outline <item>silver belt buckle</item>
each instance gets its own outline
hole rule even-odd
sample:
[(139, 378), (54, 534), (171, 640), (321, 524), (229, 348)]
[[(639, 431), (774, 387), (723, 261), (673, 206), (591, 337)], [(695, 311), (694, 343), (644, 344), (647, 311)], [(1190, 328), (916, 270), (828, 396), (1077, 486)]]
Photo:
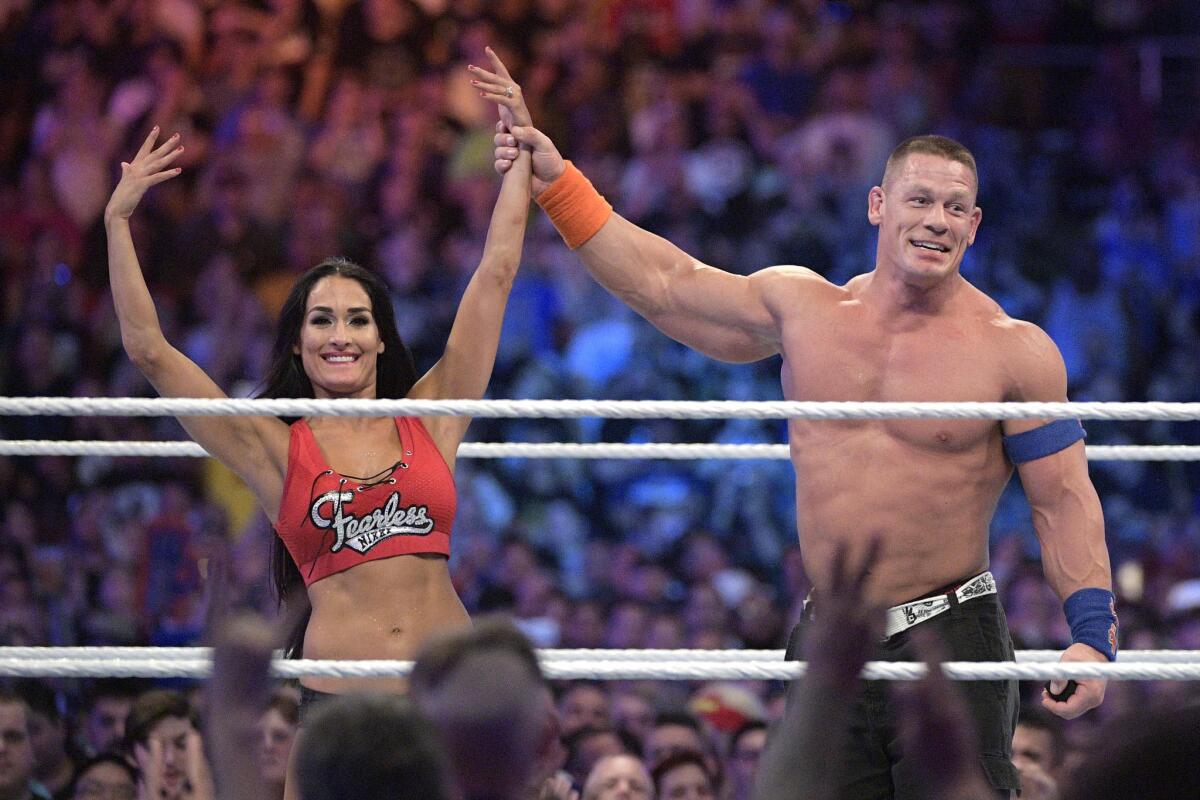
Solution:
[[(915, 601), (890, 608), (887, 612), (884, 640), (940, 614), (949, 609), (952, 604), (950, 593)], [(996, 593), (997, 589), (994, 577), (989, 571), (984, 571), (959, 587), (952, 593), (956, 601), (960, 603), (976, 597)]]

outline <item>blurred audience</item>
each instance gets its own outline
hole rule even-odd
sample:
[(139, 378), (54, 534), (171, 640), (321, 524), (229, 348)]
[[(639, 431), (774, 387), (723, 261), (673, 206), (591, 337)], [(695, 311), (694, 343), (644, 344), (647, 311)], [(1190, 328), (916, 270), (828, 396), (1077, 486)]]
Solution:
[[(1194, 57), (1152, 59), (1142, 43), (1200, 34), (1200, 13), (1188, 2), (1026, 3), (897, 0), (889, 4), (691, 0), (677, 3), (437, 2), (430, 0), (133, 0), (13, 2), (0, 13), (0, 272), (0, 391), (5, 395), (148, 396), (152, 391), (121, 355), (97, 214), (117, 176), (117, 153), (132, 152), (153, 123), (187, 134), (184, 176), (155, 190), (135, 233), (168, 336), (214, 373), (232, 395), (248, 395), (261, 379), (280, 287), (326, 255), (348, 255), (384, 275), (419, 367), (436, 358), (482, 236), (495, 185), (490, 160), (491, 117), (466, 84), (463, 56), (491, 43), (524, 76), (530, 106), (621, 213), (730, 271), (800, 262), (839, 282), (869, 267), (874, 240), (860, 207), (890, 145), (912, 131), (947, 133), (971, 147), (979, 161), (985, 222), (963, 272), (1015, 315), (1045, 326), (1067, 356), (1072, 400), (1195, 400), (1200, 374), (1200, 120)], [(807, 591), (786, 462), (461, 460), (455, 471), (460, 494), (452, 575), (470, 612), (509, 611), (539, 646), (780, 648)], [(205, 612), (205, 564), (230, 558), (238, 604), (273, 614), (266, 582), (271, 527), (229, 477), (198, 459), (84, 457), (0, 459), (0, 645), (196, 644)], [(530, 398), (777, 399), (779, 361), (728, 366), (684, 350), (631, 316), (586, 277), (543, 219), (535, 217), (489, 396)], [(1095, 462), (1127, 648), (1200, 648), (1200, 466), (1187, 463)], [(778, 686), (746, 685), (744, 695), (666, 683), (572, 687), (558, 696), (564, 731), (610, 725), (643, 741), (650, 764), (672, 750), (651, 720), (689, 706), (703, 723), (673, 731), (744, 793), (743, 757), (726, 740), (742, 722), (783, 705)], [(992, 561), (1018, 648), (1059, 648), (1068, 638), (1058, 599), (1044, 587), (1027, 504), (1014, 484), (994, 515)], [(784, 441), (785, 426), (773, 421), (478, 420), (471, 436), (488, 441)], [(42, 730), (51, 734), (36, 773), (60, 788), (73, 758), (107, 752), (128, 737), (124, 719), (139, 688), (62, 682)], [(1200, 683), (1120, 683), (1099, 711), (1066, 726), (1060, 765), (1036, 765), (1068, 796), (1070, 771), (1106, 721), (1126, 711), (1195, 701)], [(0, 417), (0, 438), (173, 439), (184, 435), (170, 418)], [(1200, 444), (1200, 422), (1091, 422), (1090, 444)], [(184, 733), (184, 751), (142, 749), (141, 761), (170, 786), (205, 782), (186, 757), (191, 708), (170, 721)], [(14, 730), (38, 726), (37, 710), (0, 701)], [(0, 770), (3, 786), (26, 786), (16, 757)], [(264, 780), (271, 782), (278, 756), (259, 734)], [(77, 715), (76, 754), (65, 724)]]

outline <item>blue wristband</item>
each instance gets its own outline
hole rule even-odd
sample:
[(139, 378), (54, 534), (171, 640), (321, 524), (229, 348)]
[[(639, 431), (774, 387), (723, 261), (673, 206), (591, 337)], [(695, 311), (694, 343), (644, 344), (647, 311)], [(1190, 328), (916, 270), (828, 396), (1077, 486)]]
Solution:
[(1080, 422), (1075, 419), (1060, 419), (1018, 434), (1003, 437), (1003, 447), (1009, 459), (1016, 465), (1048, 456), (1065, 449), (1077, 441), (1086, 438), (1086, 434)]
[(1115, 595), (1110, 591), (1098, 588), (1085, 588), (1075, 592), (1064, 602), (1064, 610), (1072, 635), (1072, 642), (1086, 644), (1106, 656), (1110, 662), (1116, 660), (1118, 649), (1117, 633), (1118, 629), (1118, 621), (1115, 609)]

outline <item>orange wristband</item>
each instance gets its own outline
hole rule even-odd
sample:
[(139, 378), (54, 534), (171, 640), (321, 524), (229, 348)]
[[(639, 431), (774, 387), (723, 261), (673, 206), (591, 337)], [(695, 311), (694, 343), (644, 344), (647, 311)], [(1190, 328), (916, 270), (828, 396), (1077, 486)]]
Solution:
[(568, 160), (564, 172), (537, 198), (537, 202), (547, 214), (567, 245), (573, 250), (583, 245), (601, 228), (612, 214), (612, 207), (595, 189), (589, 180)]

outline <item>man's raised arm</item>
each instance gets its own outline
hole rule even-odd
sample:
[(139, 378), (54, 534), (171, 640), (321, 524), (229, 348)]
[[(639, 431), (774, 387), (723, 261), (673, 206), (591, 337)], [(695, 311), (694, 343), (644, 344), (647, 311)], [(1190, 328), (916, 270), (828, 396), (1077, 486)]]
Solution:
[(518, 127), (497, 135), (496, 161), (516, 153), (516, 144), (533, 149), (535, 175), (545, 186), (535, 185), (535, 199), (598, 282), (671, 338), (718, 359), (736, 362), (755, 361), (777, 353), (780, 348), (778, 319), (770, 301), (773, 289), (793, 277), (820, 280), (813, 272), (799, 268), (776, 267), (743, 277), (704, 264), (665, 239), (643, 229), (616, 214), (578, 169), (563, 159), (549, 138), (532, 127)]
[[(783, 307), (794, 309), (823, 279), (810, 270), (798, 267), (772, 267), (747, 276), (736, 275), (701, 263), (670, 242), (618, 216), (577, 168), (563, 158), (549, 138), (531, 125), (500, 125), (495, 138), (495, 165), (501, 173), (510, 168), (520, 148), (533, 151), (533, 196), (597, 281), (667, 335), (688, 346), (724, 361), (743, 362), (762, 359), (780, 351), (780, 318)], [(514, 112), (516, 119), (528, 118), (521, 89), (507, 77), (473, 66), (469, 68), (484, 96)]]

